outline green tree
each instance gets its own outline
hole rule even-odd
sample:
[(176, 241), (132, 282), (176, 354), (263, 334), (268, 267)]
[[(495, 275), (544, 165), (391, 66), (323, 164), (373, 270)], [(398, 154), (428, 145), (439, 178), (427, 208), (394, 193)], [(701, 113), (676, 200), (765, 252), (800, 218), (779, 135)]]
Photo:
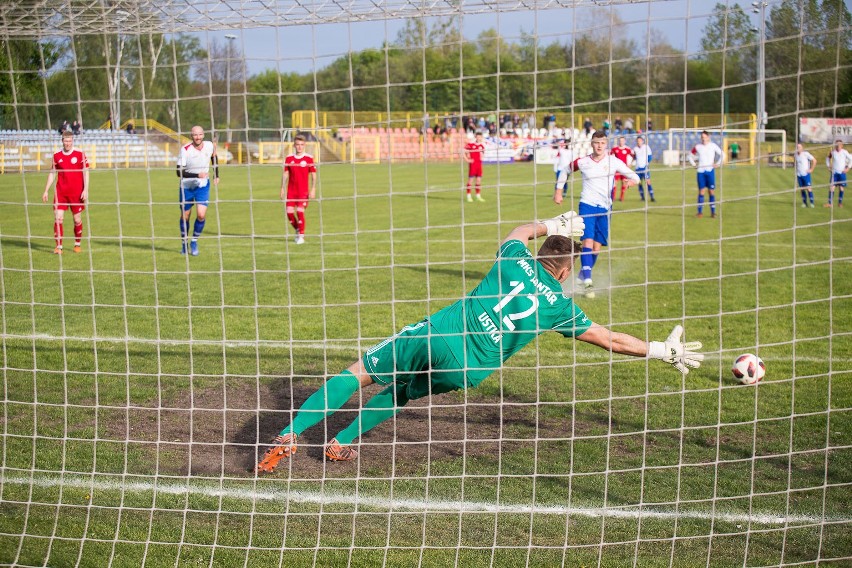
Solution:
[[(756, 112), (756, 93), (758, 36), (748, 16), (739, 5), (728, 6), (717, 2), (712, 15), (703, 29), (701, 45), (703, 54), (700, 60), (707, 67), (706, 71), (701, 69), (701, 65), (690, 66), (690, 71), (700, 76), (688, 81), (689, 88), (710, 88), (723, 89), (728, 111), (740, 113)], [(718, 95), (715, 104), (704, 107), (687, 107), (687, 112), (722, 112), (725, 106), (724, 99)], [(708, 84), (704, 84), (704, 79), (714, 79)], [(706, 97), (691, 97), (694, 101)]]
[(0, 126), (11, 129), (30, 128), (50, 128), (58, 126), (51, 121), (45, 96), (45, 81), (54, 66), (61, 57), (61, 47), (55, 41), (1, 38), (0, 43)]
[(842, 0), (784, 0), (781, 4), (771, 9), (766, 26), (767, 107), (772, 127), (785, 129), (795, 133), (799, 116), (848, 116), (850, 111), (844, 102), (852, 99), (850, 67), (850, 14)]

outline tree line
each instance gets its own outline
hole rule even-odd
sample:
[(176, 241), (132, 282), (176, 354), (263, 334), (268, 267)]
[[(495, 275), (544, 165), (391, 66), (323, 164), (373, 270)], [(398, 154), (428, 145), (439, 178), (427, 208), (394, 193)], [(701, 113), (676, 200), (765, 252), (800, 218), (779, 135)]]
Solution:
[[(443, 111), (472, 113), (537, 109), (543, 111), (605, 112), (617, 115), (644, 113), (750, 113), (756, 110), (759, 32), (741, 6), (718, 4), (702, 30), (701, 53), (694, 56), (674, 47), (660, 30), (651, 30), (649, 39), (625, 37), (622, 22), (608, 11), (599, 12), (606, 24), (590, 25), (571, 39), (544, 41), (530, 34), (509, 42), (490, 29), (473, 40), (462, 38), (454, 18), (409, 20), (398, 36), (380, 47), (345, 54), (314, 73), (281, 73), (272, 69), (248, 76), (242, 54), (215, 40), (205, 49), (194, 35), (82, 35), (60, 40), (0, 39), (0, 128), (53, 128), (64, 120), (82, 119), (88, 129), (100, 125), (111, 114), (125, 118), (152, 118), (184, 133), (196, 122), (222, 130), (229, 126), (240, 135), (273, 133), (289, 125), (293, 110), (406, 112)], [(770, 119), (768, 127), (794, 130), (797, 116), (852, 116), (852, 73), (850, 69), (852, 17), (844, 0), (785, 0), (767, 11), (765, 27), (766, 108)], [(230, 125), (228, 125), (226, 93), (230, 92)]]

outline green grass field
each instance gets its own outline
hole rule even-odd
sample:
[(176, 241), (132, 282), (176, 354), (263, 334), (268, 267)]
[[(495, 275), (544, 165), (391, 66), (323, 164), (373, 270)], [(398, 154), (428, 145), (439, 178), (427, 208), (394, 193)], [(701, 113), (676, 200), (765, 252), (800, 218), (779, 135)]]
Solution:
[[(196, 259), (180, 255), (174, 171), (93, 171), (83, 254), (52, 255), (52, 208), (41, 203), (46, 173), (2, 176), (0, 219), (3, 355), (3, 423), (0, 474), (0, 564), (26, 566), (437, 566), (809, 566), (852, 563), (852, 270), (847, 246), (852, 234), (849, 209), (823, 209), (825, 168), (815, 174), (818, 208), (801, 210), (793, 170), (739, 166), (718, 172), (720, 217), (694, 219), (694, 173), (662, 169), (653, 173), (657, 202), (644, 207), (633, 188), (615, 208), (611, 246), (596, 264), (595, 281), (606, 289), (593, 300), (576, 299), (595, 322), (648, 339), (663, 339), (676, 322), (685, 326), (688, 339), (704, 342), (705, 364), (684, 378), (665, 364), (612, 356), (595, 348), (546, 333), (475, 390), (436, 397), (403, 412), (368, 435), (356, 464), (322, 464), (320, 448), (326, 434), (319, 425), (287, 468), (259, 480), (250, 471), (257, 449), (289, 421), (287, 411), (371, 344), (461, 297), (486, 273), (502, 236), (518, 224), (562, 212), (551, 202), (552, 168), (522, 164), (486, 167), (485, 203), (463, 203), (463, 172), (458, 164), (323, 165), (320, 175), (321, 200), (308, 209), (308, 241), (297, 248), (278, 198), (279, 166), (225, 167)], [(737, 385), (728, 370), (735, 355), (756, 350), (768, 365), (767, 378), (757, 387)], [(348, 419), (343, 411), (330, 419), (330, 430)]]

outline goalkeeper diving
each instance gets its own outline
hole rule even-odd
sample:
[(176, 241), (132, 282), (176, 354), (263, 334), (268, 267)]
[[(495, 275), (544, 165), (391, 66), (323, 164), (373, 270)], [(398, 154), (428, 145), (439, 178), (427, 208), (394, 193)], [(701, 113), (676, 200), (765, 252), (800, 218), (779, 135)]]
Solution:
[[(584, 222), (575, 212), (570, 211), (555, 218), (519, 226), (510, 232), (499, 248), (496, 261), (484, 279), (465, 297), (417, 323), (403, 327), (399, 332), (367, 350), (360, 359), (339, 374), (331, 378), (302, 404), (291, 423), (283, 429), (257, 465), (257, 472), (272, 472), (280, 461), (297, 452), (298, 435), (339, 409), (360, 390), (376, 382), (384, 388), (363, 405), (354, 421), (325, 444), (324, 455), (332, 461), (351, 461), (359, 457), (354, 442), (379, 424), (393, 416), (411, 400), (442, 393), (476, 387), (512, 356), (543, 332), (551, 331), (598, 346), (613, 353), (662, 360), (684, 374), (702, 363), (701, 342), (682, 343), (683, 328), (678, 324), (664, 342), (646, 342), (628, 334), (613, 331), (592, 322), (572, 299), (563, 293), (562, 284), (570, 278), (573, 266), (582, 249), (580, 243), (571, 239), (583, 236)], [(547, 236), (535, 257), (527, 247), (529, 240)]]

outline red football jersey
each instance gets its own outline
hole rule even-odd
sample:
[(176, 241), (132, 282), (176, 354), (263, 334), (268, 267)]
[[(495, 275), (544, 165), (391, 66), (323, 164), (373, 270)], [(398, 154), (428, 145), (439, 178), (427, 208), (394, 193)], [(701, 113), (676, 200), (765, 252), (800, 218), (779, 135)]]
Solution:
[(611, 149), (611, 154), (626, 164), (628, 163), (628, 157), (632, 157), (635, 158), (635, 154), (631, 148), (624, 146), (626, 147), (616, 147)]
[(478, 144), (475, 142), (470, 142), (465, 145), (465, 149), (469, 154), (472, 160), (474, 165), (482, 162), (482, 158), (485, 148), (484, 144)]
[(299, 156), (292, 154), (286, 157), (283, 167), (289, 172), (288, 185), (288, 195), (303, 197), (308, 197), (310, 188), (309, 183), (309, 174), (317, 171), (312, 155), (306, 154)]
[(83, 169), (90, 167), (85, 155), (82, 151), (75, 148), (66, 154), (62, 149), (53, 155), (53, 166), (57, 173), (57, 182), (56, 189), (57, 193), (74, 195), (77, 196), (81, 194), (84, 188)]

